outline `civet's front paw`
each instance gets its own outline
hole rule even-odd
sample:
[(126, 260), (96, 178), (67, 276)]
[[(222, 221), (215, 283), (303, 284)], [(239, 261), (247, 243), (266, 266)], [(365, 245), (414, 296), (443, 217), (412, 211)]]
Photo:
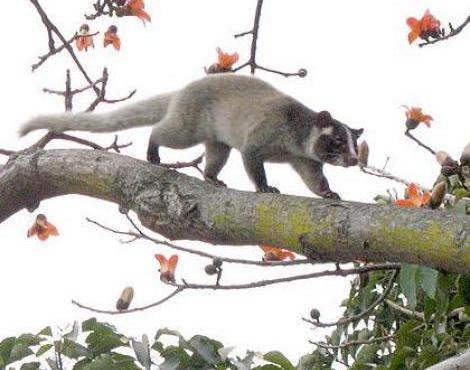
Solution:
[(337, 200), (341, 200), (340, 196), (336, 193), (332, 191), (328, 191), (324, 193), (323, 192), (322, 197), (326, 199)]
[(264, 186), (259, 188), (258, 191), (258, 192), (263, 193), (280, 193), (280, 192), (277, 188), (266, 185)]

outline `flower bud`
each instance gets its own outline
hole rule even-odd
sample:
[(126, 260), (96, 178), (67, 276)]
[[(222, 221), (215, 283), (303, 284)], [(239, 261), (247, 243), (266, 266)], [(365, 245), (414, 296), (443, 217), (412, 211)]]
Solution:
[(132, 301), (134, 294), (134, 289), (131, 287), (127, 287), (122, 291), (121, 295), (116, 304), (116, 309), (120, 311), (127, 310), (129, 307)]
[(359, 165), (362, 166), (367, 166), (368, 162), (369, 153), (369, 149), (368, 145), (366, 141), (362, 141), (358, 147), (358, 157)]
[(438, 208), (442, 203), (447, 192), (447, 185), (446, 181), (441, 181), (435, 185), (432, 191), (430, 203), (430, 208), (434, 209)]

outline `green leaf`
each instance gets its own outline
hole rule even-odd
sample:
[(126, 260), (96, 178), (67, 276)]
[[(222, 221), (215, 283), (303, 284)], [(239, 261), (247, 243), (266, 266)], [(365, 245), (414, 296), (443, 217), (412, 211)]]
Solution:
[(52, 336), (52, 331), (50, 326), (46, 327), (40, 331), (37, 335), (44, 336), (50, 336), (48, 337)]
[(46, 340), (45, 339), (35, 335), (31, 334), (24, 334), (17, 338), (17, 343), (19, 343), (23, 344), (27, 346), (34, 346), (39, 345), (42, 341)]
[(419, 365), (421, 369), (426, 369), (431, 366), (441, 361), (441, 358), (439, 349), (432, 345), (427, 345), (422, 348), (422, 349), (420, 353), (417, 357), (416, 361)]
[(190, 339), (189, 343), (192, 348), (196, 352), (203, 358), (203, 360), (209, 364), (213, 365), (218, 363), (223, 362), (220, 357), (217, 351), (218, 349), (223, 347), (222, 343), (213, 340), (201, 335), (196, 335)]
[(377, 354), (379, 350), (382, 347), (378, 344), (370, 344), (368, 345), (364, 345), (358, 353), (356, 358), (357, 360), (363, 363), (376, 363), (378, 359), (378, 355)]
[(264, 360), (271, 362), (275, 364), (280, 365), (283, 370), (295, 370), (295, 368), (292, 364), (281, 352), (277, 351), (272, 351), (267, 353), (263, 355)]
[(51, 344), (46, 344), (42, 346), (41, 346), (36, 353), (36, 357), (40, 357), (41, 356), (51, 349), (54, 346)]
[(436, 291), (439, 273), (437, 270), (424, 266), (419, 266), (419, 275), (421, 283), (421, 287), (428, 297), (434, 299)]
[(86, 347), (72, 340), (66, 339), (64, 339), (62, 350), (63, 354), (68, 358), (77, 359), (81, 357), (87, 357), (91, 356), (91, 351)]
[(10, 360), (9, 362), (11, 352), (16, 342), (16, 337), (9, 337), (0, 342), (0, 366), (4, 366), (10, 363)]
[(24, 363), (21, 367), (20, 370), (39, 370), (40, 368), (40, 363), (38, 362), (32, 362), (28, 363)]
[(21, 343), (16, 342), (11, 351), (10, 356), (8, 363), (12, 363), (21, 360), (30, 355), (34, 352), (27, 346)]
[(410, 320), (402, 325), (396, 333), (396, 344), (398, 348), (407, 347), (414, 347), (418, 345), (420, 341), (421, 337), (417, 331), (413, 330), (422, 323), (416, 320)]
[(165, 358), (165, 361), (159, 365), (159, 370), (168, 370), (185, 369), (185, 367), (189, 363), (190, 357), (186, 351), (182, 348), (174, 346), (170, 346), (164, 350), (160, 355)]
[(128, 346), (128, 344), (124, 341), (122, 336), (116, 333), (111, 329), (107, 327), (96, 327), (94, 331), (89, 334), (85, 340), (89, 348), (92, 352), (94, 356), (104, 353), (109, 353), (112, 349), (123, 346)]
[(416, 308), (417, 300), (416, 279), (417, 275), (418, 267), (417, 265), (403, 264), (400, 271), (399, 282), (403, 293), (407, 299), (408, 303), (408, 306), (412, 309)]
[(142, 342), (141, 342), (134, 340), (131, 341), (133, 350), (134, 350), (136, 357), (139, 362), (145, 369), (150, 370), (152, 361), (151, 362), (150, 354), (149, 341), (147, 336), (143, 334), (142, 338)]
[(451, 275), (443, 273), (439, 273), (436, 295), (436, 315), (442, 315), (446, 313), (448, 309), (450, 297), (450, 293), (454, 277)]
[(92, 361), (85, 365), (82, 369), (85, 370), (141, 370), (135, 363), (132, 357), (116, 353), (112, 353), (110, 354), (103, 354), (99, 356)]
[(460, 276), (459, 285), (459, 292), (464, 303), (464, 305), (470, 305), (470, 275), (462, 275)]

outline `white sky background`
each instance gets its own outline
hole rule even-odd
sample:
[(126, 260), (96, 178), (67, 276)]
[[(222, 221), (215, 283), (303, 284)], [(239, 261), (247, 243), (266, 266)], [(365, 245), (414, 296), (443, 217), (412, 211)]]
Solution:
[[(470, 28), (451, 40), (423, 48), (408, 45), (406, 19), (410, 15), (420, 17), (427, 7), (446, 24), (450, 19), (457, 26), (468, 14), (470, 1), (418, 1), (279, 0), (265, 2), (259, 38), (258, 60), (262, 65), (286, 71), (295, 71), (302, 67), (308, 69), (308, 78), (286, 78), (261, 72), (256, 74), (315, 110), (327, 109), (338, 119), (356, 128), (363, 127), (371, 150), (371, 164), (382, 166), (389, 155), (388, 171), (431, 187), (439, 168), (431, 156), (404, 137), (404, 110), (398, 107), (403, 104), (420, 106), (435, 119), (431, 129), (421, 126), (414, 132), (433, 148), (447, 151), (457, 159), (470, 136), (468, 121), (468, 87), (470, 83)], [(91, 313), (70, 305), (71, 298), (98, 308), (112, 309), (122, 288), (132, 284), (136, 290), (134, 305), (145, 305), (166, 295), (170, 290), (159, 281), (155, 253), (171, 254), (170, 250), (143, 242), (121, 245), (117, 236), (88, 224), (85, 220), (87, 216), (117, 228), (128, 229), (127, 223), (114, 204), (78, 196), (67, 196), (42, 202), (38, 212), (45, 213), (59, 229), (61, 236), (41, 243), (24, 235), (35, 217), (24, 210), (0, 224), (0, 287), (1, 293), (0, 337), (38, 330), (48, 324), (63, 324), (92, 317)], [(146, 0), (147, 9), (154, 19), (146, 28), (137, 18), (113, 19), (103, 18), (91, 23), (91, 30), (105, 31), (110, 24), (117, 23), (123, 45), (120, 53), (101, 47), (102, 34), (96, 39), (97, 49), (78, 56), (92, 76), (98, 78), (104, 65), (110, 71), (109, 98), (120, 98), (136, 87), (136, 99), (176, 89), (204, 75), (203, 68), (216, 61), (215, 47), (239, 52), (242, 62), (249, 57), (250, 36), (236, 40), (231, 35), (251, 29), (256, 0)], [(126, 334), (135, 335), (165, 327), (179, 330), (185, 335), (204, 334), (232, 345), (263, 351), (281, 350), (294, 360), (312, 349), (308, 339), (321, 340), (326, 331), (313, 331), (300, 320), (314, 307), (320, 309), (324, 321), (336, 320), (341, 312), (339, 305), (349, 291), (348, 279), (327, 278), (255, 290), (235, 292), (186, 292), (162, 306), (142, 313), (115, 317), (97, 316), (116, 325)], [(24, 1), (10, 1), (0, 23), (3, 56), (0, 62), (1, 102), (0, 148), (24, 148), (41, 136), (39, 132), (20, 140), (16, 133), (21, 122), (37, 114), (63, 111), (63, 101), (57, 97), (41, 93), (43, 87), (62, 89), (66, 68), (71, 68), (75, 88), (84, 85), (83, 79), (65, 52), (52, 58), (32, 75), (29, 66), (48, 49), (46, 32), (32, 4)], [(328, 165), (326, 172), (332, 189), (348, 200), (371, 202), (374, 196), (394, 187), (402, 194), (403, 186), (362, 174), (358, 169), (334, 168)], [(91, 10), (92, 1), (41, 0), (42, 5), (67, 38), (83, 23), (83, 14)], [(269, 183), (288, 194), (312, 196), (297, 175), (286, 165), (266, 165)], [(263, 270), (227, 265), (222, 282), (231, 283), (273, 277), (287, 273), (282, 269)], [(238, 153), (233, 152), (220, 178), (233, 188), (252, 191)], [(202, 270), (207, 261), (181, 253), (178, 275), (197, 282), (211, 282)], [(126, 131), (120, 135), (121, 141), (134, 141), (134, 146), (124, 150), (124, 154), (144, 159), (150, 128)], [(180, 242), (181, 245), (197, 247), (213, 253), (257, 259), (263, 254), (256, 248), (215, 247), (193, 242)], [(161, 150), (164, 162), (192, 159), (202, 151), (201, 146), (185, 151)], [(82, 135), (103, 144), (111, 143), (113, 135)], [(76, 110), (86, 107), (93, 95), (85, 95), (75, 101)], [(51, 147), (72, 147), (70, 143), (56, 142)], [(114, 107), (100, 105), (100, 112)], [(294, 270), (300, 272), (312, 271), (305, 267)]]

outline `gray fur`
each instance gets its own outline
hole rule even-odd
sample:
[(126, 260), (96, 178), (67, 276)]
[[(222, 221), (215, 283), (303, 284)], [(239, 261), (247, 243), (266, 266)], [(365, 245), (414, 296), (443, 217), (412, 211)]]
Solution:
[(322, 171), (323, 163), (345, 166), (358, 164), (355, 154), (356, 140), (360, 133), (333, 119), (328, 112), (317, 113), (263, 81), (253, 77), (231, 74), (220, 74), (206, 77), (190, 84), (179, 91), (150, 98), (108, 113), (84, 113), (75, 115), (65, 114), (36, 117), (21, 127), (20, 134), (24, 135), (33, 130), (44, 128), (56, 131), (81, 130), (96, 132), (110, 132), (140, 126), (153, 126), (148, 149), (148, 160), (155, 164), (160, 162), (158, 150), (160, 146), (181, 149), (204, 143), (206, 147), (206, 178), (220, 184), (217, 176), (225, 164), (233, 147), (241, 152), (245, 169), (259, 192), (278, 192), (275, 188), (268, 186), (263, 163), (269, 161), (290, 163), (313, 192), (324, 197), (339, 198), (336, 193), (331, 192)]
[(43, 129), (59, 132), (71, 130), (97, 132), (99, 133), (112, 132), (142, 126), (150, 126), (156, 123), (166, 114), (167, 108), (173, 94), (171, 93), (156, 96), (106, 113), (80, 113), (76, 114), (66, 113), (38, 116), (30, 120), (22, 125), (19, 131), (19, 135), (23, 136), (34, 130)]

